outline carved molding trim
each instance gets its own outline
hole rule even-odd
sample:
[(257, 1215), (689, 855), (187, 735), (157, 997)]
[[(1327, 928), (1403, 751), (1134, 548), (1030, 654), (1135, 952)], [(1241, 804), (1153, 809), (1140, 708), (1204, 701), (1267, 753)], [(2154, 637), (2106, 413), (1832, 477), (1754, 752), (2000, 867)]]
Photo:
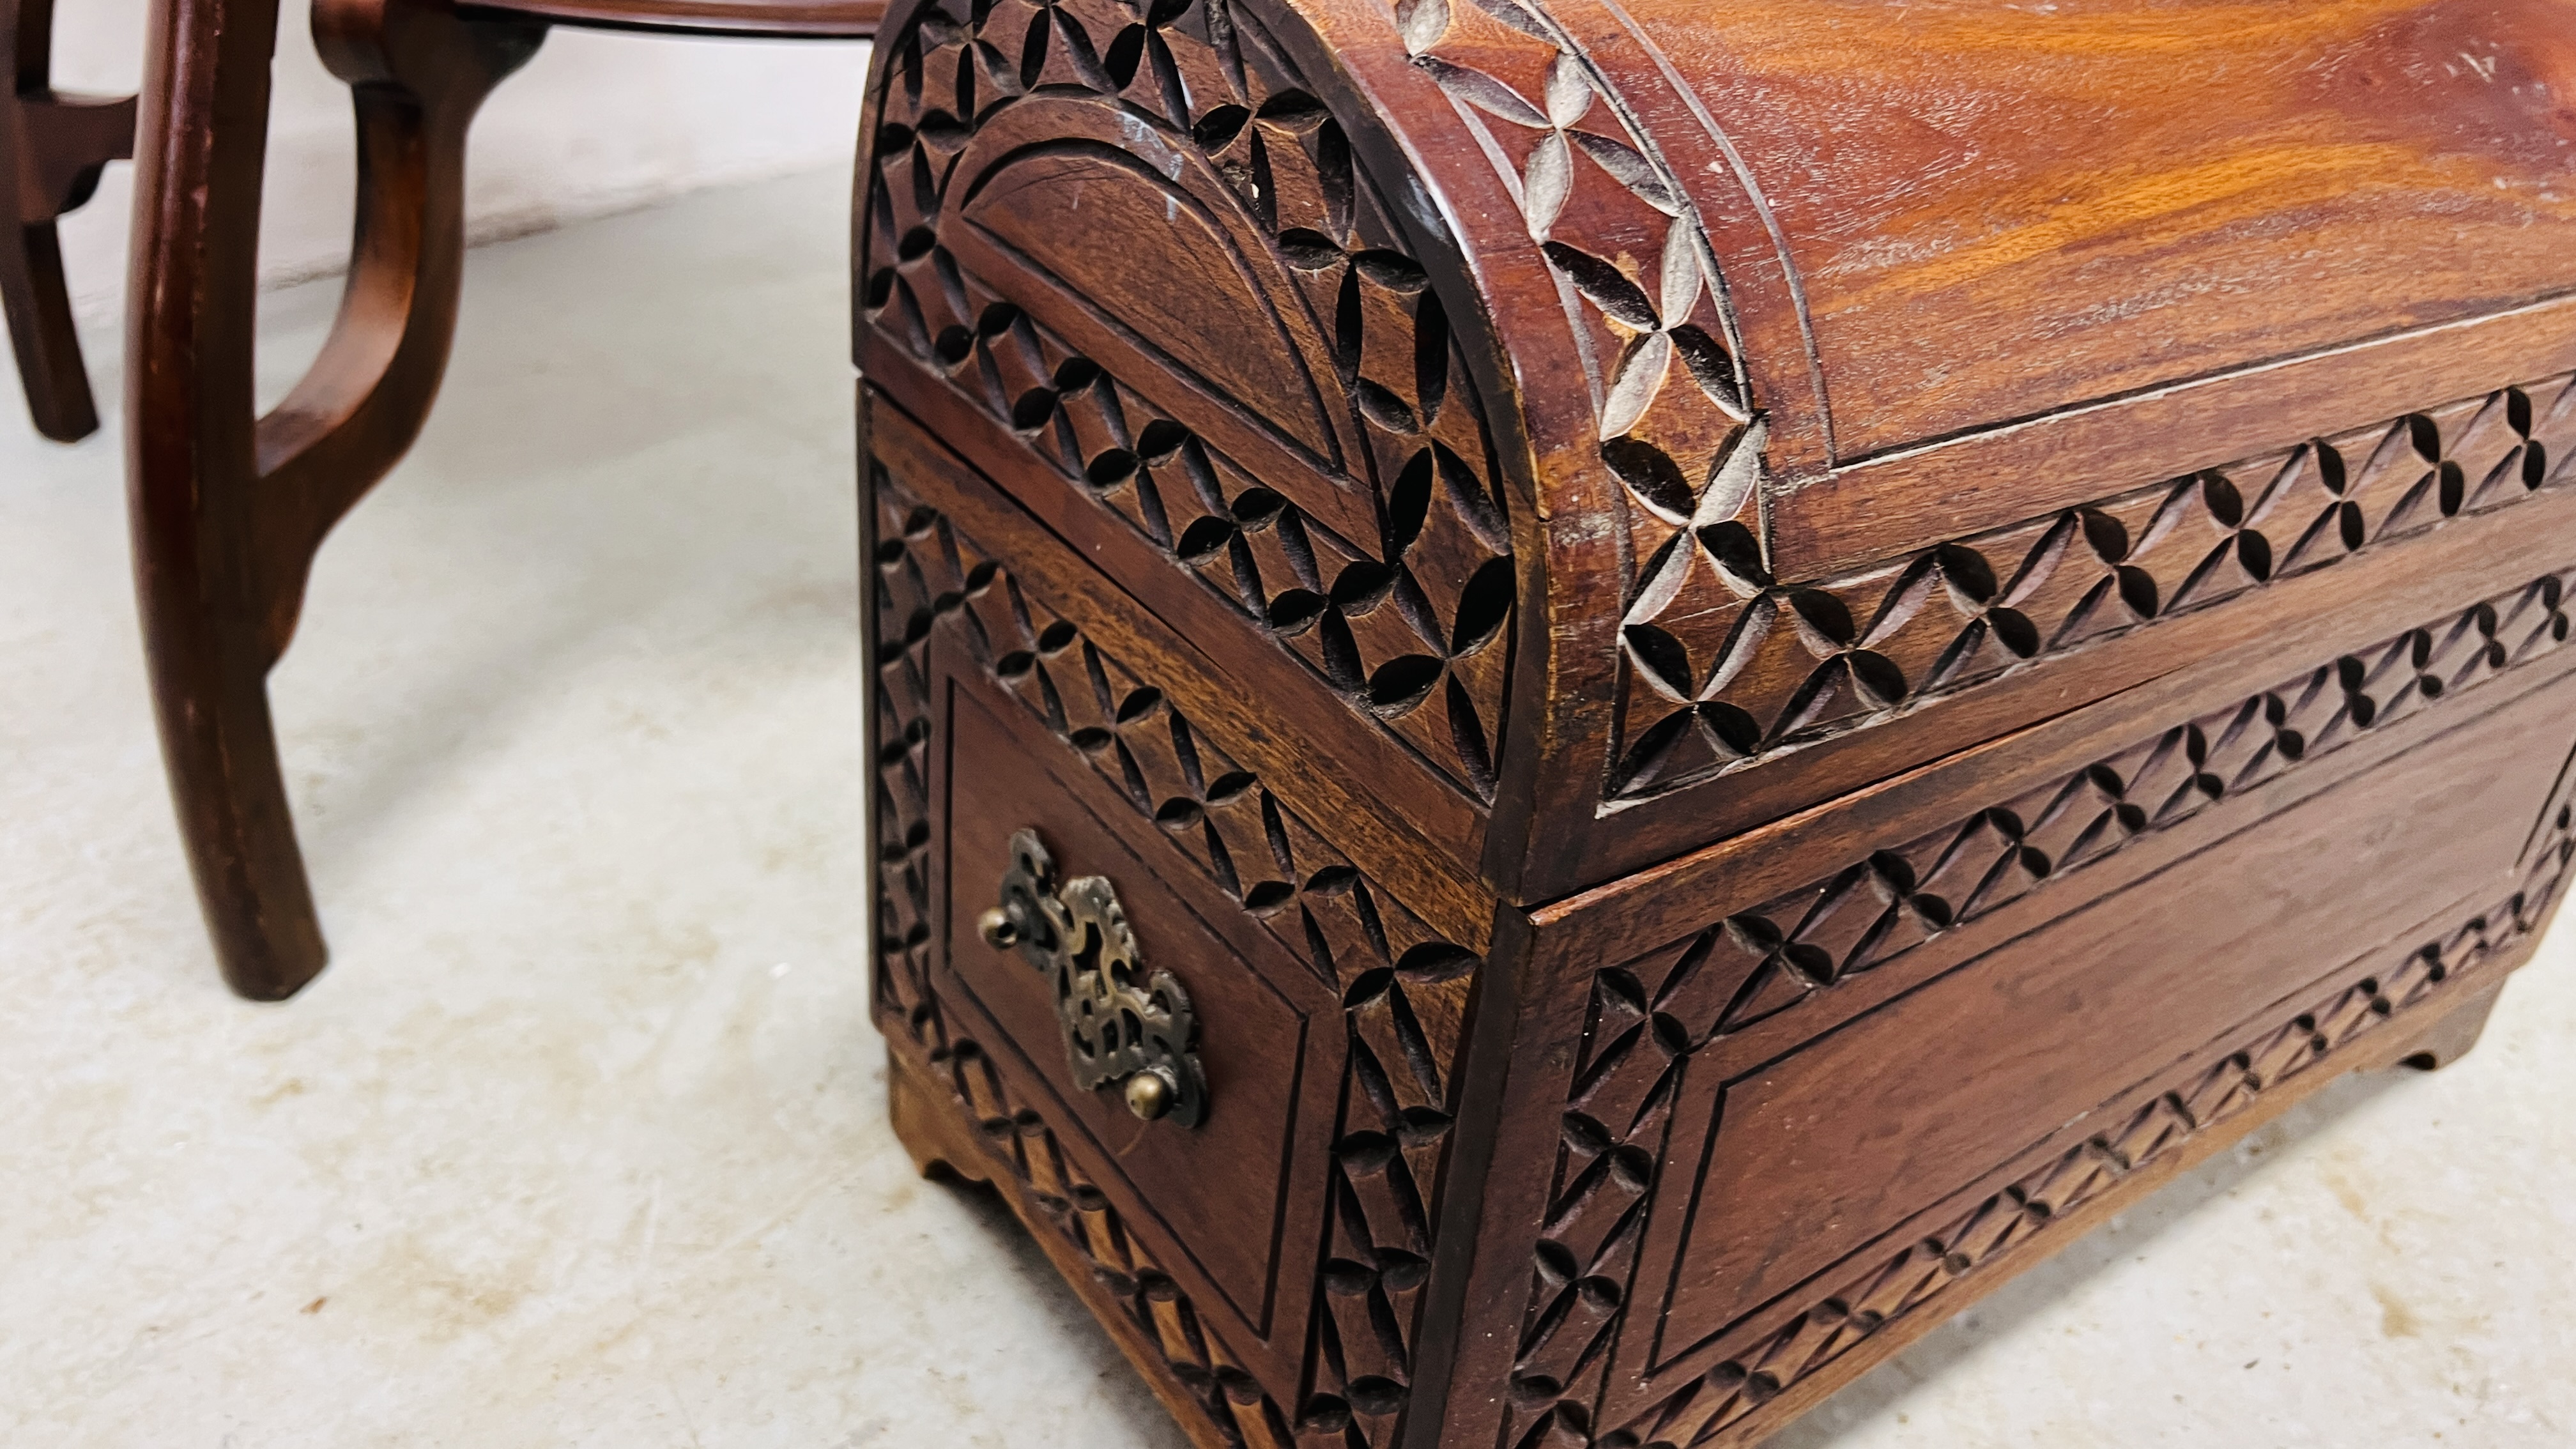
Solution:
[[(927, 767), (934, 726), (928, 648), (944, 622), (975, 663), (1129, 802), (1197, 868), (1342, 995), (1349, 1040), (1342, 1110), (1328, 1186), (1330, 1234), (1315, 1290), (1321, 1303), (1304, 1382), (1271, 1397), (1237, 1367), (1231, 1382), (1202, 1324), (1181, 1337), (1207, 1348), (1175, 1365), (1216, 1379), (1210, 1418), (1262, 1443), (1249, 1424), (1283, 1425), (1371, 1449), (1395, 1443), (1410, 1392), (1414, 1336), (1433, 1249), (1432, 1226), (1452, 1121), (1455, 1056), (1478, 957), (1432, 933), (1185, 720), (1166, 700), (1021, 587), (1017, 579), (872, 462), (879, 540), (871, 599), (876, 645), (879, 985), (881, 1006), (933, 1054), (951, 1047), (929, 983), (938, 934), (930, 918), (934, 846)], [(979, 1117), (1011, 1126), (1024, 1144), (1044, 1137), (1052, 1173), (1065, 1171), (1050, 1134), (1032, 1112)], [(1177, 1322), (1197, 1320), (1167, 1280), (1155, 1310)]]
[[(2172, 727), (2062, 779), (1866, 859), (1662, 949), (1597, 971), (1588, 1006), (1592, 1022), (1568, 1088), (1565, 1127), (1514, 1372), (1512, 1445), (1545, 1443), (1549, 1425), (1588, 1425), (1629, 1291), (1646, 1211), (1662, 1165), (1655, 1151), (1682, 1063), (1712, 1042), (1805, 1002), (1853, 975), (1879, 968), (1922, 943), (2385, 725), (2561, 648), (2570, 638), (2570, 569), (2320, 666), (2232, 706)], [(1937, 1262), (1964, 1250), (1968, 1264), (2072, 1202), (2072, 1182), (2084, 1193), (2238, 1104), (2225, 1082), (2256, 1074), (2248, 1093), (2312, 1059), (2278, 1054), (2306, 1041), (2336, 1046), (2389, 1010), (2410, 1004), (2493, 947), (2538, 925), (2575, 849), (2569, 807), (2558, 800), (2521, 891), (2383, 976), (2365, 980), (2249, 1050), (2248, 1064), (2176, 1084), (2165, 1103), (2181, 1115), (2150, 1133), (2153, 1106), (2098, 1151), (2090, 1145), (1963, 1222), (1928, 1258), (1912, 1251), (1810, 1314), (1758, 1353), (1674, 1397), (1651, 1423), (1599, 1445), (1688, 1444), (1752, 1408), (1964, 1270)], [(2004, 1222), (2032, 1200), (2049, 1207)], [(1889, 1299), (1909, 1263), (1916, 1275)]]
[[(1131, 8), (1121, 0), (997, 0), (961, 22), (933, 4), (887, 41), (867, 201), (862, 315), (1073, 487), (1109, 510), (1299, 658), (1357, 713), (1402, 739), (1444, 779), (1481, 805), (1491, 803), (1506, 709), (1514, 580), (1507, 512), (1481, 398), (1423, 267), (1403, 250), (1381, 187), (1281, 49), (1225, 0), (1189, 0)], [(1179, 184), (1186, 163), (1262, 242), (1288, 296), (1266, 298), (1321, 355), (1299, 360), (1340, 409), (1323, 452), (1250, 409), (1282, 399), (1229, 399), (1253, 431), (1286, 443), (1310, 476), (1262, 477), (1081, 354), (952, 255), (946, 234), (962, 226), (973, 180), (957, 169), (978, 134), (1030, 98), (1098, 105)]]
[(2570, 636), (2573, 571), (2542, 578), (2429, 627), (2410, 630), (2173, 728), (1952, 826), (1888, 849), (1731, 918), (1694, 941), (1692, 950), (1725, 953), (1749, 970), (1703, 967), (1735, 984), (1711, 1036), (1726, 1036), (1807, 1001), (1822, 989), (1886, 964), (1942, 930), (1967, 922), (2110, 855), (2131, 843), (2346, 745), (2360, 735), (2558, 649)]
[(1033, 1108), (1013, 1103), (983, 1047), (968, 1037), (947, 1041), (916, 1033), (916, 1044), (926, 1047), (933, 1069), (945, 1077), (960, 1108), (975, 1125), (986, 1153), (1007, 1172), (1014, 1188), (1038, 1211), (1032, 1216), (1049, 1224), (1089, 1260), (1096, 1285), (1160, 1351), (1168, 1368), (1225, 1442), (1288, 1449), (1294, 1439), (1278, 1405), (1202, 1317), (1174, 1279), (1154, 1262), (1101, 1191), (1073, 1166), (1053, 1131)]
[(1620, 642), (1620, 710), (1606, 792), (1616, 800), (1645, 799), (1742, 769), (1798, 746), (1889, 721), (1920, 705), (2165, 618), (2209, 608), (2365, 549), (2417, 534), (2463, 512), (2489, 511), (2576, 476), (2576, 377), (2562, 374), (2112, 496), (2099, 502), (1948, 543), (1832, 579), (1782, 586), (1740, 560), (1741, 547), (1670, 525), (1638, 580)]
[(1697, 207), (1613, 81), (1537, 0), (1402, 0), (1395, 19), (1412, 62), (1440, 85), (1521, 207), (1524, 224), (1557, 280), (1573, 341), (1589, 378), (1600, 460), (1624, 487), (1617, 491), (1628, 519), (1622, 562), (1634, 572), (1627, 610), (1653, 613), (1660, 580), (1685, 568), (1694, 545), (1768, 585), (1762, 422), (1741, 362), (1742, 342), (1724, 280)]

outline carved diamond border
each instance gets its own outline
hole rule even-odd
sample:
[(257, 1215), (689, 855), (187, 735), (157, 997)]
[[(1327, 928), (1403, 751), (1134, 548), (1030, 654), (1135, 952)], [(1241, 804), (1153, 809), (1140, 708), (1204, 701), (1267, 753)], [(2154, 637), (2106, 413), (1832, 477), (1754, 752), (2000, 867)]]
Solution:
[(1691, 580), (1633, 610), (1622, 628), (1618, 722), (1607, 789), (1616, 800), (1648, 799), (1759, 764), (1786, 751), (1900, 718), (1913, 708), (2169, 618), (2227, 604), (2276, 582), (2433, 529), (2454, 516), (2491, 511), (2576, 479), (2576, 374), (2560, 374), (2168, 480), (1819, 581), (1782, 586), (1746, 575)]

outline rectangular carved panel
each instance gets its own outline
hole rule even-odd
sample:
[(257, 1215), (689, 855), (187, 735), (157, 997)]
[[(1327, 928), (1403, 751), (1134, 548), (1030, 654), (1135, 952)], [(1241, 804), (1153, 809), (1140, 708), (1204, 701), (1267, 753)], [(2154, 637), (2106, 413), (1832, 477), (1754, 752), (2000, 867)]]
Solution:
[[(1827, 1364), (1873, 1331), (1826, 1280), (1910, 1231), (1964, 1189), (1962, 1213), (2002, 1189), (2021, 1154), (2063, 1132), (2126, 1153), (2131, 1115), (2168, 1093), (2181, 1113), (2238, 1041), (2335, 1043), (2357, 1027), (2341, 1017), (2331, 1031), (2289, 1001), (2303, 990), (2369, 1015), (2427, 998), (2452, 972), (2544, 922), (2567, 863), (2565, 580), (2550, 574), (2123, 745), (2069, 776), (2000, 782), (1997, 805), (1925, 832), (1922, 821), (1890, 829), (1891, 841), (1773, 900), (1747, 902), (1686, 940), (1594, 969), (1566, 1066), (1562, 1122), (1512, 1374), (1512, 1441), (1548, 1425), (1616, 1423), (1671, 1395), (1675, 1375), (1727, 1392), (1722, 1422), (1759, 1437), (1758, 1409), (1790, 1381), (1749, 1377), (1770, 1361)], [(1568, 906), (1567, 931), (1614, 896)], [(2400, 962), (2411, 975), (2404, 994), (2384, 991)], [(1941, 1251), (1953, 1277), (1980, 1259)]]
[[(1723, 1086), (1715, 1142), (1699, 1169), (1692, 1216), (1658, 1336), (1670, 1352), (1686, 1349), (2027, 1146), (2036, 1124), (2080, 1123), (2100, 1105), (2334, 967), (2419, 926), (2429, 906), (2447, 908), (2509, 873), (2559, 768), (2560, 752), (2531, 749), (2525, 730), (2564, 739), (2565, 687), (2528, 700), (2462, 738), (2434, 737), (2388, 767), (2365, 773), (1906, 994), (1779, 1062)], [(1684, 1079), (1686, 1095), (1717, 1087)]]
[(2263, 1022), (2226, 1047), (2201, 1054), (2123, 1114), (2105, 1113), (2107, 1129), (2064, 1149), (1996, 1192), (1968, 1196), (1908, 1225), (1929, 1228), (1922, 1237), (1882, 1254), (1857, 1254), (1838, 1286), (1735, 1357), (1727, 1357), (1628, 1420), (1627, 1441), (1741, 1448), (1762, 1442), (1787, 1416), (1760, 1411), (1796, 1398), (1813, 1403), (1812, 1383), (1843, 1380), (1895, 1346), (1882, 1330), (1918, 1331), (1927, 1316), (1947, 1313), (1964, 1294), (1973, 1297), (2091, 1226), (2086, 1211), (2155, 1184), (2214, 1140), (2221, 1143), (2284, 1098), (2354, 1065), (2354, 1058), (2384, 1051), (2382, 1036), (2424, 1029), (2447, 1012), (2481, 1011), (2500, 983), (2497, 977), (2527, 953), (2576, 849), (2561, 828), (2537, 856), (2527, 885), (2458, 921), (2432, 943), (2373, 962), (2370, 973), (2321, 988), (2293, 1016)]
[[(878, 470), (873, 482), (878, 849), (878, 1019), (933, 1075), (954, 1081), (959, 1107), (980, 1123), (1040, 1226), (1054, 1220), (1092, 1261), (1159, 1265), (1108, 1271), (1094, 1310), (1140, 1327), (1203, 1414), (1190, 1425), (1204, 1439), (1285, 1446), (1294, 1424), (1321, 1443), (1390, 1449), (1407, 1415), (1456, 1098), (1457, 1055), (1479, 956), (1433, 931), (1171, 702), (1149, 672), (1118, 658), (904, 483)], [(1260, 1242), (1215, 1249), (1204, 1269), (1139, 1249), (1136, 1211), (1117, 1206), (1102, 1146), (1066, 1144), (1097, 1126), (1027, 1087), (1016, 1047), (978, 1039), (1001, 1018), (960, 1012), (942, 957), (980, 947), (953, 934), (964, 900), (941, 906), (944, 848), (934, 784), (944, 769), (1009, 773), (1025, 766), (993, 762), (995, 750), (1053, 752), (1044, 769), (1060, 779), (1090, 776), (1097, 807), (1048, 806), (1064, 830), (1067, 809), (1124, 810), (1120, 847), (1162, 874), (1191, 876), (1226, 899), (1265, 959), (1292, 963), (1337, 1004), (1339, 1080), (1329, 1085), (1338, 1115), (1321, 1158), (1271, 1177), (1294, 1196), (1278, 1216), (1289, 1223), (1319, 1223), (1323, 1240), (1282, 1238), (1275, 1251), (1315, 1265), (1312, 1281), (1275, 1286), (1312, 1304), (1295, 1342), (1229, 1343), (1214, 1322), (1226, 1305), (1195, 1303), (1181, 1280), (1258, 1281)], [(976, 725), (960, 743), (943, 736), (942, 682), (961, 676), (1020, 709), (1022, 725)], [(963, 798), (979, 832), (1021, 811), (976, 782)], [(1192, 1234), (1243, 1233), (1245, 1223), (1209, 1221), (1198, 1202)], [(1289, 1050), (1276, 1031), (1236, 1044), (1256, 1054)], [(1014, 1038), (1042, 1037), (1022, 1001)]]
[[(962, 689), (951, 688), (948, 709), (947, 952), (944, 981), (982, 1013), (990, 1052), (1009, 1057), (1053, 1100), (1046, 1116), (1087, 1149), (1104, 1174), (1119, 1176), (1254, 1331), (1270, 1336), (1281, 1265), (1313, 1251), (1313, 1194), (1288, 1202), (1290, 1182), (1322, 1171), (1341, 1033), (1329, 1030), (1339, 997), (1260, 931), (1226, 932), (1223, 922), (1204, 917), (1106, 822), (1090, 813), (1056, 767), (1089, 773), (1027, 722), (1015, 729)], [(1188, 993), (1211, 1103), (1205, 1130), (1137, 1120), (1113, 1094), (1081, 1089), (1069, 1079), (1052, 981), (1014, 950), (989, 948), (978, 939), (977, 916), (993, 906), (1010, 865), (1009, 836), (1022, 829), (1035, 831), (1067, 877), (1102, 875), (1115, 891), (1144, 968), (1175, 973)], [(1286, 1233), (1291, 1217), (1306, 1225), (1303, 1234)]]

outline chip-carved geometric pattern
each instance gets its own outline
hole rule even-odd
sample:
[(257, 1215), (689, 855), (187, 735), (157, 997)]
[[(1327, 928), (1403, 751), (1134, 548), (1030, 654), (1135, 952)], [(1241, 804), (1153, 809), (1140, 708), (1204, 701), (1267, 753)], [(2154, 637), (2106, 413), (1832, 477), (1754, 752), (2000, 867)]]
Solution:
[(1568, 31), (1533, 0), (1403, 0), (1396, 19), (1412, 61), (1441, 86), (1517, 197), (1528, 233), (1556, 275), (1573, 341), (1592, 383), (1598, 457), (1616, 487), (1622, 627), (1682, 633), (1773, 588), (1764, 449), (1768, 426), (1752, 395), (1731, 300), (1694, 200), (1632, 115), (1632, 106)]
[(2158, 620), (2203, 609), (2464, 514), (2501, 508), (2544, 487), (2576, 481), (2576, 376), (2561, 375), (2302, 444), (1938, 546), (1841, 577), (1785, 586), (1720, 567), (1715, 587), (1683, 588), (1650, 610), (1633, 608), (1623, 628), (1619, 723), (1608, 789), (1618, 798), (1644, 798), (1750, 765), (1783, 749), (1898, 717), (1908, 708)]
[[(1687, 1059), (1712, 1042), (1806, 1003), (1855, 975), (1879, 968), (1937, 934), (2066, 878), (2138, 840), (2509, 670), (2567, 646), (2574, 570), (2551, 575), (2379, 644), (2354, 651), (2228, 707), (2174, 726), (2014, 799), (1869, 857), (1673, 944), (1594, 973), (1585, 1043), (1576, 1061), (1514, 1378), (1515, 1442), (1543, 1443), (1549, 1425), (1588, 1423), (1629, 1284), (1676, 1087)], [(2565, 861), (2568, 813), (2562, 801), (2522, 894), (2382, 980), (2418, 992), (2463, 964), (2458, 954), (2509, 923), (2515, 933), (2540, 923)], [(1789, 1359), (1812, 1368), (1879, 1320), (1828, 1329), (1834, 1312), (1860, 1309), (1844, 1297), (1810, 1315), (1813, 1342), (1776, 1344), (1756, 1363), (1736, 1365), (1740, 1405), (1695, 1419), (1691, 1434), (1721, 1427), (1790, 1380), (1773, 1369)], [(1625, 1443), (1694, 1441), (1655, 1429)], [(2196, 1113), (2206, 1104), (2195, 1086), (2175, 1100)], [(2135, 1162), (2137, 1138), (2123, 1133), (2111, 1144)], [(2392, 984), (2370, 999), (2408, 1000)], [(1925, 1260), (1926, 1284), (1947, 1271)], [(2314, 1017), (2343, 1023), (2340, 1006)], [(1894, 1312), (1873, 1296), (1868, 1312)]]
[[(983, 0), (964, 21), (930, 5), (885, 46), (883, 117), (871, 151), (861, 313), (1076, 489), (1109, 509), (1306, 664), (1355, 710), (1398, 736), (1473, 801), (1490, 804), (1504, 719), (1514, 590), (1507, 509), (1481, 398), (1425, 269), (1405, 251), (1381, 187), (1276, 43), (1222, 0)], [(1224, 195), (1250, 220), (1331, 351), (1315, 381), (1345, 413), (1354, 450), (1316, 459), (1311, 477), (1261, 478), (1062, 341), (950, 253), (942, 228), (957, 226), (956, 163), (977, 132), (1029, 95), (1087, 98), (1153, 140), (1138, 147), (1225, 179)]]
[[(929, 1048), (947, 1045), (927, 981), (937, 934), (929, 919), (928, 871), (933, 849), (925, 770), (932, 725), (926, 647), (944, 622), (975, 663), (1116, 790), (1196, 867), (1343, 996), (1350, 1057), (1329, 1184), (1330, 1239), (1316, 1289), (1322, 1306), (1306, 1381), (1262, 1413), (1327, 1442), (1378, 1449), (1394, 1441), (1410, 1394), (1414, 1332), (1431, 1257), (1435, 1201), (1455, 1107), (1454, 1059), (1478, 957), (1437, 935), (1353, 866), (1173, 707), (929, 508), (876, 467), (872, 491), (879, 518), (873, 587), (880, 739), (880, 983)], [(1217, 1385), (1211, 1416), (1222, 1426), (1247, 1413), (1244, 1384)]]
[(1716, 1036), (1735, 1032), (1806, 1001), (1818, 990), (1885, 964), (1944, 929), (1976, 918), (2230, 796), (2247, 790), (2504, 671), (2557, 650), (2570, 636), (2576, 573), (2559, 573), (2479, 604), (2436, 626), (2412, 630), (2166, 731), (1960, 823), (1886, 850), (1730, 919), (1705, 937), (1708, 950), (1750, 963), (1715, 1024)]
[(946, 1041), (923, 1040), (933, 1069), (945, 1077), (960, 1108), (976, 1126), (986, 1152), (1009, 1175), (1016, 1190), (1037, 1210), (1036, 1216), (1084, 1254), (1094, 1281), (1161, 1352), (1168, 1368), (1227, 1443), (1285, 1449), (1294, 1441), (1281, 1410), (1199, 1314), (1177, 1282), (1151, 1259), (1102, 1192), (1076, 1168), (1038, 1112), (1012, 1102), (982, 1045), (963, 1036)]

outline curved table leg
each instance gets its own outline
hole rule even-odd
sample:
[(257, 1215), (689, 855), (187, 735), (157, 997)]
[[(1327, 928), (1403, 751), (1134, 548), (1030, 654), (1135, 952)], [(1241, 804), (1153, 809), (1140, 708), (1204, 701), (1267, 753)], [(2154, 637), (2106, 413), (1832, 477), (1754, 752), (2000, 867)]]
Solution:
[(0, 297), (30, 413), (40, 433), (56, 441), (73, 442), (97, 430), (98, 420), (77, 340), (54, 220), (88, 201), (106, 164), (132, 155), (137, 100), (62, 94), (50, 88), (52, 0), (0, 0), (0, 73), (12, 78), (10, 90), (0, 96), (0, 213)]
[(274, 1001), (293, 994), (327, 959), (281, 778), (264, 681), (292, 634), (312, 556), (330, 527), (396, 462), (417, 434), (442, 374), (454, 327), (462, 249), (465, 133), (484, 95), (535, 52), (545, 27), (517, 20), (461, 20), (444, 0), (320, 0), (313, 25), (325, 63), (351, 85), (359, 138), (359, 199), (351, 270), (333, 331), (305, 379), (269, 415), (253, 420), (252, 375), (256, 248), (277, 0), (157, 0), (140, 131), (128, 344), (129, 496), (139, 600), (166, 764), (207, 927), (226, 980), (243, 996)]

